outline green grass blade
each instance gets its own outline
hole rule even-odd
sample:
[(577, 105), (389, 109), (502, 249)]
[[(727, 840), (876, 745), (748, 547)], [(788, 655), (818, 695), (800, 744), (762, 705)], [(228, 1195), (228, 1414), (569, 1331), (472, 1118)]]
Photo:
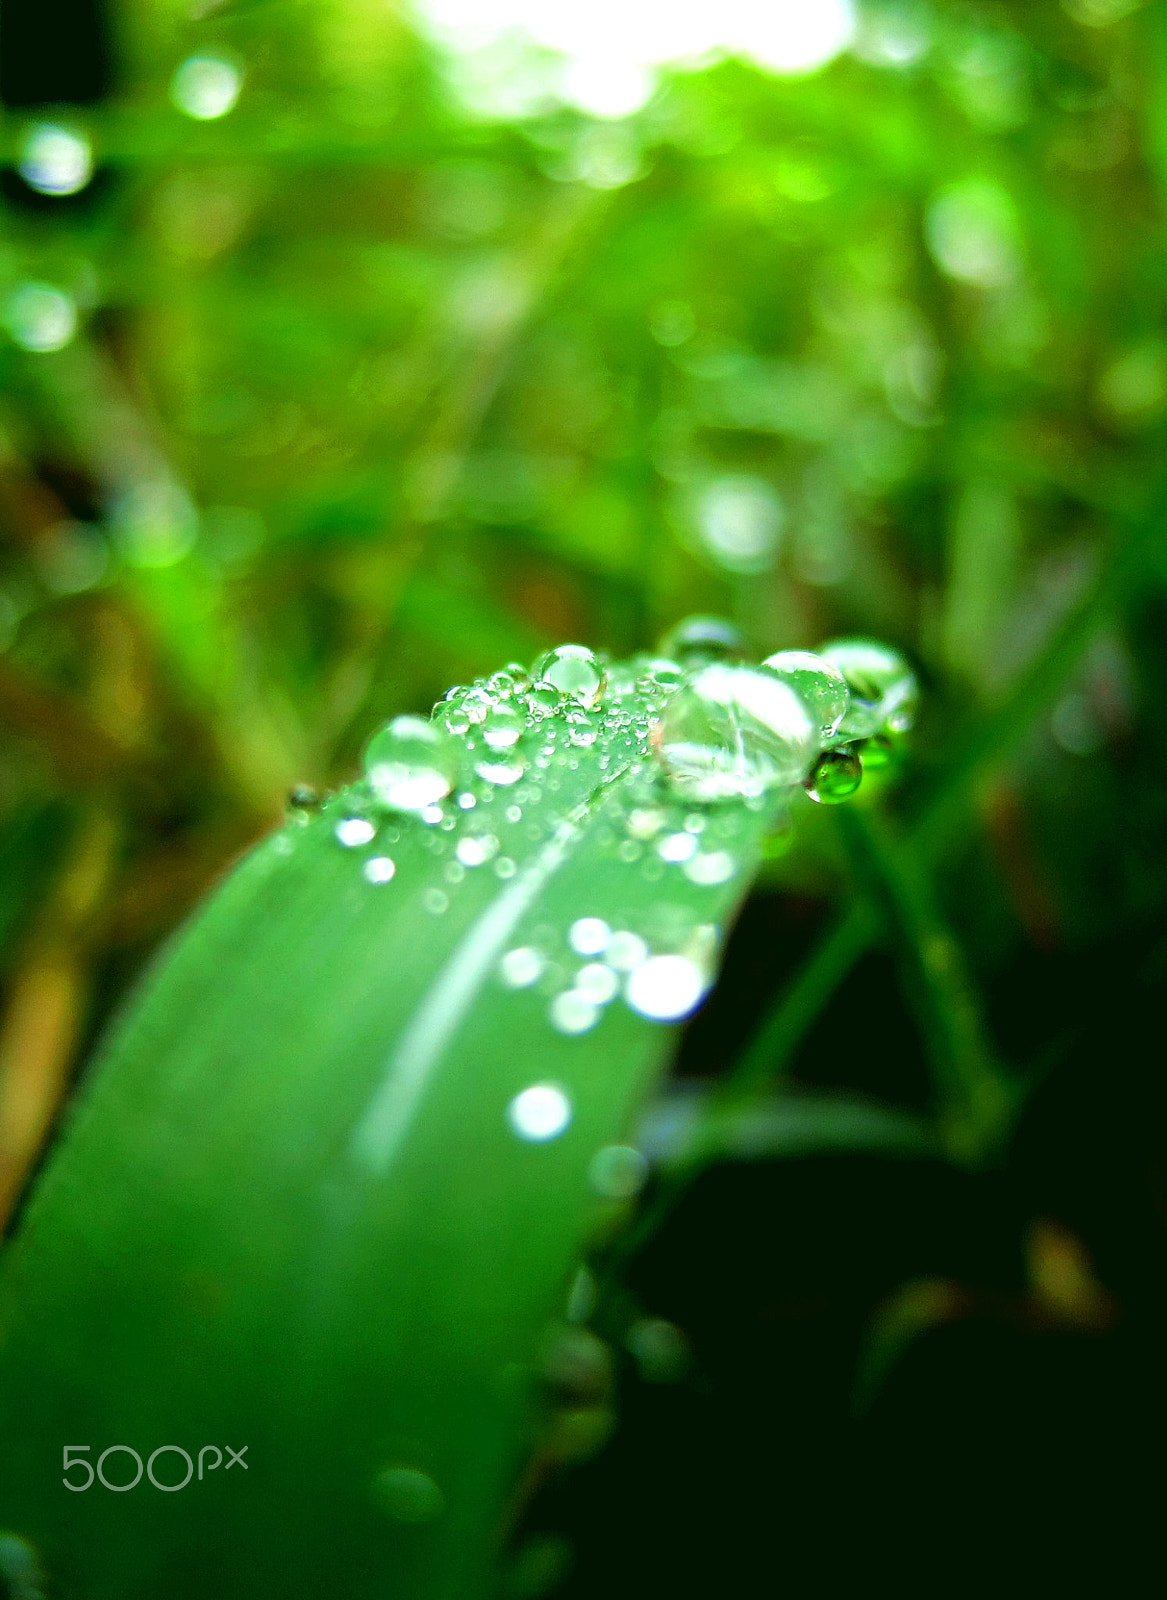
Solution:
[[(38, 1549), (60, 1592), (78, 1600), (183, 1600), (184, 1596), (336, 1595), (340, 1567), (346, 1596), (465, 1600), (486, 1591), (494, 1536), (531, 1435), (536, 1354), (604, 1200), (589, 1176), (598, 1151), (622, 1139), (670, 1048), (672, 1028), (622, 999), (553, 1023), (550, 1008), (594, 957), (572, 950), (572, 926), (589, 917), (629, 936), (608, 982), (647, 952), (675, 959), (671, 971), (710, 982), (720, 933), (750, 879), (767, 815), (740, 805), (697, 813), (663, 791), (647, 748), (644, 693), (590, 745), (573, 743), (563, 718), (517, 784), (493, 787), (463, 772), (460, 796), (422, 817), (377, 814), (360, 786), (272, 836), (241, 864), (157, 968), (103, 1054), (7, 1257), (0, 1294), (0, 1407), (6, 1434), (0, 1472), (4, 1524)], [(246, 1469), (212, 1468), (179, 1491), (62, 1487), (62, 1448), (128, 1446), (146, 1462), (158, 1447), (248, 1449)], [(537, 1083), (551, 1086), (572, 1118), (557, 1138), (523, 1138), (515, 1131), (515, 1097)], [(542, 975), (524, 988), (500, 980), (499, 958), (516, 947), (540, 951)], [(679, 862), (655, 846), (687, 823), (701, 830), (696, 853)], [(346, 848), (336, 827), (366, 817), (376, 836)], [(112, 1484), (132, 1477), (133, 1457), (119, 1451), (104, 1464)], [(178, 1482), (184, 1462), (172, 1451), (154, 1462), (160, 1482)]]

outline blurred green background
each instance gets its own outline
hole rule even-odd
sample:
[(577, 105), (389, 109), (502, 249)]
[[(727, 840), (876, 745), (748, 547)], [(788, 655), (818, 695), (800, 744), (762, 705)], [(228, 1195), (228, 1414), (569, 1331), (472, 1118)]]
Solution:
[[(0, 324), (0, 1208), (16, 1203), (95, 1033), (152, 951), (238, 851), (278, 819), (291, 786), (347, 781), (371, 728), (398, 709), (426, 710), (449, 686), (568, 638), (628, 654), (690, 611), (730, 615), (759, 654), (848, 632), (886, 638), (919, 666), (926, 712), (893, 809), (905, 830), (942, 791), (945, 825), (906, 853), (925, 888), (900, 931), (860, 962), (793, 1057), (796, 1082), (924, 1113), (932, 1097), (910, 991), (933, 955), (933, 1003), (1035, 1094), (1004, 1167), (976, 1181), (941, 1162), (881, 1213), (890, 1166), (835, 1169), (758, 1164), (727, 1178), (662, 1256), (691, 1323), (725, 1311), (704, 1370), (727, 1408), (698, 1424), (627, 1402), (626, 1443), (591, 1465), (593, 1505), (658, 1471), (651, 1452), (676, 1434), (751, 1465), (738, 1496), (693, 1510), (675, 1484), (629, 1517), (654, 1593), (666, 1593), (652, 1516), (731, 1526), (740, 1557), (793, 1483), (772, 1481), (783, 1432), (858, 1472), (871, 1436), (842, 1435), (857, 1363), (889, 1330), (990, 1330), (926, 1376), (881, 1426), (912, 1487), (920, 1459), (939, 1449), (971, 1506), (956, 1543), (1002, 1510), (975, 1497), (1021, 1441), (1044, 1440), (1017, 1493), (1050, 1478), (1056, 1529), (1085, 1495), (1101, 1548), (1139, 1553), (1135, 1489), (1101, 1513), (1086, 1462), (1138, 1454), (1116, 1419), (1161, 1415), (1156, 1338), (1167, 1327), (1156, 996), (1167, 951), (1167, 742), (1156, 710), (1167, 693), (1167, 321), (1167, 20), (1140, 0), (697, 4), (434, 0), (412, 12), (385, 0), (6, 1), (0, 9)], [(825, 820), (806, 806), (741, 922), (722, 990), (688, 1032), (680, 1065), (697, 1080), (722, 1071), (855, 887)], [(726, 1420), (742, 1397), (718, 1388), (716, 1343), (801, 1373), (759, 1458)], [(783, 1533), (812, 1584), (831, 1534), (802, 1508)], [(736, 1287), (701, 1279), (701, 1229), (742, 1248)], [(574, 1593), (617, 1592), (603, 1549), (577, 1561)], [(975, 1439), (923, 1428), (959, 1397)], [(1063, 1439), (1065, 1396), (1098, 1395), (1091, 1415)], [(762, 1311), (735, 1298), (759, 1274), (780, 1284)], [(773, 1230), (802, 1238), (798, 1262), (773, 1257)], [(705, 1556), (673, 1554), (677, 1592)]]

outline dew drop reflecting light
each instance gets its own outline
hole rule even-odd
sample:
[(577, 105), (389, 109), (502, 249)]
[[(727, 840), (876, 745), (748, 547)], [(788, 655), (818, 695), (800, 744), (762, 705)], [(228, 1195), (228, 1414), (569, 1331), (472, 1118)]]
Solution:
[(499, 973), (502, 980), (507, 986), (515, 989), (528, 987), (536, 982), (544, 970), (545, 962), (541, 953), (531, 946), (518, 946), (506, 952), (499, 963)]
[(53, 123), (36, 123), (29, 128), (22, 142), (18, 165), (19, 174), (32, 189), (49, 196), (65, 196), (77, 193), (89, 183), (93, 170), (92, 154), (88, 140), (80, 133)]
[(354, 848), (362, 846), (372, 841), (376, 831), (372, 823), (364, 818), (353, 817), (344, 819), (335, 826), (334, 835), (341, 844), (347, 848)]
[(575, 920), (569, 930), (568, 941), (572, 949), (579, 955), (590, 956), (602, 954), (607, 947), (611, 934), (610, 926), (602, 919), (594, 917), (585, 917)]
[[(366, 779), (377, 801), (391, 809), (428, 813), (428, 809), (451, 792), (457, 779), (459, 756), (458, 743), (440, 728), (419, 717), (406, 715), (397, 717), (375, 734), (366, 747), (364, 762)], [(442, 814), (438, 809), (435, 815), (427, 814), (426, 820), (440, 821)]]
[(695, 963), (685, 956), (674, 954), (664, 954), (651, 957), (633, 971), (627, 980), (625, 993), (628, 1004), (641, 1015), (651, 1020), (670, 1021), (684, 1017), (696, 1007), (706, 991), (705, 975)]
[(243, 74), (236, 63), (221, 56), (201, 53), (188, 57), (176, 70), (171, 81), (170, 92), (172, 101), (178, 109), (196, 120), (214, 120), (227, 114), (237, 105), (243, 82)]
[(50, 352), (63, 348), (71, 342), (76, 333), (78, 321), (76, 305), (70, 296), (52, 285), (31, 279), (17, 285), (3, 304), (3, 322), (14, 342), (23, 349), (33, 352)]
[(606, 964), (618, 971), (627, 973), (633, 971), (648, 959), (649, 947), (643, 938), (631, 931), (621, 930), (613, 933), (604, 953)]
[(619, 988), (619, 981), (614, 970), (605, 963), (594, 962), (586, 965), (577, 973), (574, 982), (575, 989), (594, 1005), (604, 1005), (614, 998)]
[(711, 886), (726, 882), (733, 877), (737, 869), (735, 858), (727, 851), (715, 851), (698, 854), (685, 863), (682, 870), (687, 878), (696, 885)]
[(572, 1120), (571, 1103), (563, 1090), (553, 1084), (539, 1083), (529, 1086), (514, 1097), (507, 1109), (507, 1119), (514, 1132), (522, 1139), (532, 1142), (545, 1142), (555, 1139), (565, 1132)]
[(396, 866), (392, 858), (381, 856), (369, 858), (363, 865), (363, 875), (372, 884), (378, 885), (390, 882), (396, 873)]
[(549, 1020), (556, 1031), (569, 1035), (577, 1035), (589, 1031), (599, 1020), (600, 1008), (592, 999), (577, 989), (568, 989), (553, 997), (548, 1010)]

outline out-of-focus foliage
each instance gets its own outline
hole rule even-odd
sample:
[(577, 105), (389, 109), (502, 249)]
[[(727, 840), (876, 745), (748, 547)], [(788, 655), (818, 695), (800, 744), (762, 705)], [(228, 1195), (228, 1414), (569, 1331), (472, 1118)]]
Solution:
[[(993, 1047), (1019, 1070), (1051, 1063), (1069, 988), (1089, 992), (1096, 948), (1161, 923), (1167, 879), (1163, 482), (1167, 387), (1163, 206), (1167, 169), (1167, 40), (1161, 8), (1131, 0), (1064, 0), (1061, 5), (864, 0), (850, 47), (817, 73), (781, 77), (734, 56), (660, 68), (652, 97), (626, 118), (592, 116), (551, 93), (554, 53), (424, 28), (382, 0), (124, 1), (111, 15), (111, 92), (87, 105), (18, 105), (6, 89), (0, 367), (0, 931), (7, 974), (0, 1044), (3, 1191), (13, 1197), (92, 1030), (149, 952), (234, 852), (277, 817), (290, 784), (346, 779), (369, 727), (396, 709), (424, 709), (450, 684), (568, 637), (629, 653), (686, 611), (727, 612), (762, 651), (863, 631), (893, 640), (921, 665), (928, 707), (904, 810), (913, 827), (939, 791), (948, 810), (907, 856), (856, 847), (854, 877), (893, 928), (934, 1056)], [(845, 880), (833, 835), (808, 805), (796, 820), (797, 846), (767, 869), (794, 909), (749, 970), (785, 969)], [(855, 928), (802, 974), (804, 1009), (780, 1014), (748, 1058), (756, 1075), (793, 1046), (871, 934)], [(91, 141), (95, 176), (71, 195), (30, 188), (30, 126), (48, 120)], [(854, 1043), (801, 1061), (804, 1076), (911, 1102), (918, 1089), (894, 1066), (856, 1073)], [(742, 1043), (726, 1018), (720, 1044), (694, 1029), (708, 1068)], [(1047, 992), (1015, 974), (1056, 974)]]

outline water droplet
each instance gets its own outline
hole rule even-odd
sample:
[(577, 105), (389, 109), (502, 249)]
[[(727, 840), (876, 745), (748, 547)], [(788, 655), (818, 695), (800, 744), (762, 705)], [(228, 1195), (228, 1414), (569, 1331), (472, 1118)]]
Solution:
[(242, 88), (243, 74), (236, 62), (220, 55), (200, 52), (189, 57), (179, 65), (172, 78), (170, 88), (171, 100), (178, 109), (195, 120), (213, 120), (228, 114), (236, 105)]
[(372, 884), (385, 884), (392, 880), (396, 871), (396, 864), (391, 858), (384, 856), (378, 856), (367, 859), (362, 868), (365, 878)]
[(473, 687), (465, 691), (458, 703), (471, 724), (477, 725), (484, 722), (496, 703), (495, 697), (480, 687)]
[(684, 831), (667, 835), (658, 843), (657, 850), (662, 859), (674, 863), (687, 862), (696, 852), (698, 847), (696, 838), (691, 834)]
[(425, 890), (422, 900), (425, 909), (432, 914), (437, 915), (443, 914), (448, 908), (449, 902), (448, 896), (441, 890), (432, 887)]
[(456, 885), (465, 879), (465, 867), (459, 862), (455, 860), (446, 864), (443, 870), (443, 879), (452, 885)]
[(287, 805), (292, 809), (305, 812), (319, 810), (321, 803), (321, 797), (318, 791), (310, 785), (304, 784), (297, 784), (288, 792)]
[(568, 989), (555, 996), (549, 1007), (549, 1019), (556, 1030), (564, 1034), (575, 1035), (588, 1031), (596, 1024), (600, 1016), (600, 1008), (585, 995), (576, 989)]
[(839, 747), (823, 753), (805, 784), (807, 792), (812, 800), (820, 803), (833, 804), (842, 802), (854, 794), (860, 786), (863, 774), (861, 759), (856, 751), (848, 747)]
[(651, 957), (633, 971), (627, 981), (625, 991), (628, 1004), (641, 1015), (652, 1020), (671, 1021), (685, 1016), (695, 1008), (706, 991), (706, 979), (701, 969), (688, 957), (675, 954), (665, 954)]
[(516, 752), (511, 752), (506, 758), (486, 759), (477, 763), (475, 769), (479, 777), (488, 783), (505, 786), (518, 782), (523, 776), (526, 764), (522, 757)]
[(402, 811), (422, 811), (451, 792), (457, 779), (458, 765), (458, 747), (454, 740), (439, 727), (419, 717), (406, 715), (397, 717), (375, 734), (366, 748), (364, 760), (366, 778), (375, 797), (382, 804)]
[(493, 707), (482, 724), (482, 738), (492, 750), (508, 750), (518, 743), (526, 728), (525, 719), (514, 707), (504, 702)]
[(520, 821), (522, 817), (522, 812), (521, 807), (517, 804), (512, 804), (506, 808), (505, 813), (506, 820), (512, 823), (516, 823)]
[(693, 883), (704, 886), (712, 886), (726, 882), (733, 877), (737, 869), (735, 858), (729, 853), (723, 850), (698, 854), (684, 864), (683, 870), (687, 878)]
[(769, 656), (762, 665), (767, 669), (774, 672), (793, 689), (807, 708), (818, 727), (820, 738), (827, 740), (836, 733), (848, 708), (850, 696), (846, 678), (834, 663), (808, 651), (786, 650)]
[(434, 720), (442, 726), (452, 735), (461, 737), (467, 734), (471, 725), (469, 717), (464, 706), (460, 704), (446, 705), (440, 703), (435, 709)]
[(751, 667), (712, 665), (704, 668), (672, 696), (655, 734), (657, 753), (674, 786), (691, 799), (709, 802), (728, 799), (756, 799), (776, 788), (802, 781), (819, 746), (815, 730), (805, 706), (791, 688), (766, 670)]
[(418, 814), (423, 822), (430, 826), (440, 825), (444, 823), (445, 816), (440, 805), (435, 803), (423, 806)]
[(832, 641), (817, 652), (840, 669), (848, 684), (852, 699), (839, 731), (844, 737), (864, 738), (887, 729), (896, 732), (905, 732), (913, 725), (918, 697), (918, 688), (915, 676), (904, 657), (897, 651), (875, 640), (858, 638)]
[(374, 826), (368, 819), (361, 817), (348, 817), (337, 823), (334, 829), (334, 835), (341, 844), (347, 848), (359, 847), (370, 843), (375, 836), (376, 830)]
[(648, 958), (649, 948), (645, 940), (633, 932), (621, 930), (613, 933), (607, 945), (605, 952), (606, 963), (618, 971), (627, 973), (636, 969)]
[(514, 860), (505, 856), (501, 856), (495, 861), (493, 870), (497, 877), (504, 880), (514, 877), (517, 869)]
[(23, 349), (40, 353), (55, 351), (68, 345), (76, 333), (78, 320), (76, 304), (68, 294), (53, 285), (33, 280), (25, 280), (17, 285), (4, 301), (3, 310), (4, 325), (15, 343)]
[(643, 846), (637, 841), (633, 839), (626, 839), (619, 845), (617, 853), (621, 860), (630, 864), (638, 860), (643, 852)]
[(569, 736), (573, 745), (583, 748), (591, 747), (597, 742), (598, 732), (593, 722), (588, 718), (582, 715), (572, 719), (569, 729)]
[(555, 714), (563, 702), (563, 697), (558, 689), (549, 684), (535, 684), (525, 696), (527, 705), (532, 712), (540, 716), (550, 716)]
[(64, 196), (77, 193), (87, 185), (93, 173), (92, 153), (88, 138), (78, 130), (50, 122), (36, 122), (29, 127), (22, 140), (18, 160), (18, 172), (31, 189), (49, 196)]
[(582, 967), (576, 975), (574, 981), (574, 989), (593, 1004), (602, 1006), (611, 1001), (619, 990), (619, 981), (616, 974), (610, 966), (599, 962), (593, 962)]
[(602, 695), (606, 676), (604, 668), (593, 652), (583, 645), (565, 644), (544, 653), (534, 665), (533, 676), (537, 685), (550, 687), (587, 707), (595, 705)]
[(427, 1473), (416, 1468), (402, 1465), (395, 1465), (386, 1468), (378, 1474), (374, 1482), (375, 1497), (390, 1517), (399, 1522), (413, 1524), (431, 1521), (441, 1514), (445, 1506), (445, 1499), (435, 1480)]
[(467, 834), (460, 839), (455, 850), (456, 857), (464, 866), (473, 867), (481, 865), (492, 858), (498, 852), (499, 840), (493, 834)]
[(525, 988), (536, 982), (543, 972), (545, 965), (544, 958), (540, 952), (530, 946), (520, 946), (507, 951), (499, 963), (499, 974), (505, 984), (512, 988)]
[(569, 930), (568, 941), (572, 949), (579, 955), (590, 956), (603, 954), (607, 947), (611, 936), (611, 930), (607, 922), (602, 919), (594, 917), (584, 917), (574, 921)]
[(462, 793), (457, 796), (456, 802), (460, 809), (467, 810), (475, 808), (477, 801), (475, 795), (467, 791)]
[(649, 688), (660, 688), (671, 690), (677, 687), (684, 677), (684, 669), (677, 661), (662, 656), (651, 659), (644, 663), (640, 677), (643, 684)]
[(542, 1142), (556, 1138), (568, 1128), (572, 1119), (571, 1103), (564, 1091), (554, 1084), (538, 1083), (528, 1087), (514, 1097), (507, 1109), (507, 1119), (515, 1133), (524, 1140)]
[(661, 830), (667, 821), (667, 813), (659, 807), (636, 807), (629, 813), (626, 824), (628, 832), (632, 837), (643, 840), (652, 838)]
[(645, 1156), (633, 1146), (611, 1145), (600, 1149), (589, 1164), (588, 1175), (592, 1187), (602, 1197), (613, 1200), (624, 1201), (631, 1199), (640, 1192), (647, 1178), (649, 1167)]
[(707, 662), (730, 660), (744, 653), (744, 641), (739, 629), (727, 619), (704, 615), (693, 615), (675, 625), (660, 641), (661, 655), (688, 667)]

